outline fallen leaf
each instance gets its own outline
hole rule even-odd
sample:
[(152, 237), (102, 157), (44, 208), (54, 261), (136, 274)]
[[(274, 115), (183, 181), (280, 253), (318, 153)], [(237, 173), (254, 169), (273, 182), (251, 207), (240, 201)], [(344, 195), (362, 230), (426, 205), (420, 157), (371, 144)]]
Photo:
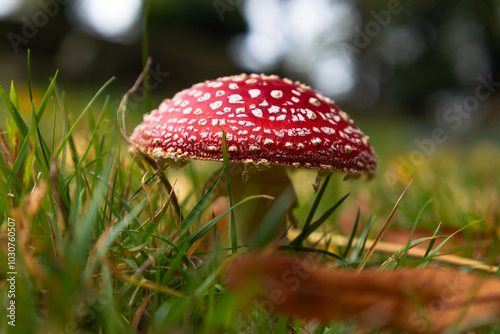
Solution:
[(500, 321), (500, 280), (478, 275), (445, 268), (407, 269), (396, 271), (364, 271), (358, 274), (352, 270), (328, 268), (308, 260), (298, 259), (279, 254), (273, 255), (250, 255), (239, 257), (227, 267), (227, 280), (236, 293), (248, 293), (250, 286), (259, 286), (258, 298), (254, 301), (266, 312), (277, 312), (288, 316), (326, 321), (354, 321), (363, 329), (397, 330), (409, 333), (443, 333), (451, 329), (460, 332)]

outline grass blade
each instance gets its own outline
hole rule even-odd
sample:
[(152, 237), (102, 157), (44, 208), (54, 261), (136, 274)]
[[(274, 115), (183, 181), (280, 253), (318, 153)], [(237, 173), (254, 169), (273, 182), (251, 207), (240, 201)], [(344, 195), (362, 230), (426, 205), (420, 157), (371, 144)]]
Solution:
[(115, 225), (110, 227), (105, 233), (101, 234), (100, 238), (97, 241), (93, 249), (93, 252), (89, 258), (82, 277), (86, 280), (92, 274), (96, 266), (111, 246), (113, 242), (117, 239), (120, 233), (124, 231), (129, 224), (135, 219), (137, 219), (138, 214), (146, 207), (147, 201), (144, 199), (129, 213)]
[(16, 91), (14, 86), (14, 82), (12, 81), (11, 80), (10, 95), (10, 100), (15, 108), (18, 110), (19, 110), (19, 103)]
[(29, 130), (28, 126), (26, 124), (22, 118), (18, 110), (14, 104), (12, 102), (7, 94), (4, 89), (0, 86), (0, 96), (4, 102), (8, 109), (10, 114), (16, 125), (22, 136), (21, 140), (22, 139), (28, 134)]
[[(428, 205), (434, 200), (430, 199), (424, 203), (424, 204), (418, 213), (414, 221), (411, 232), (410, 233), (407, 244), (408, 250), (410, 249), (411, 242), (418, 223), (420, 219), (420, 218)], [(407, 252), (405, 251), (402, 256), (400, 262), (399, 260), (399, 265), (401, 266), (405, 265)], [(431, 243), (435, 242), (435, 239), (431, 239)]]
[(57, 77), (58, 76), (58, 72), (57, 70), (49, 85), (40, 105), (40, 106), (36, 115), (36, 121), (37, 125), (39, 124), (41, 119), (43, 115), (49, 100), (52, 95), (53, 90), (55, 86)]
[(470, 223), (464, 226), (453, 233), (449, 236), (443, 241), (431, 252), (425, 257), (423, 263), (422, 261), (421, 267), (425, 267), (428, 264), (444, 245), (447, 242), (454, 236), (458, 233), (464, 230), (473, 225), (480, 223), (486, 222), (486, 220), (480, 219), (482, 220), (477, 220)]
[(380, 241), (384, 234), (391, 220), (395, 213), (397, 208), (405, 193), (413, 181), (411, 179), (410, 181), (400, 196), (397, 201), (386, 220), (382, 228), (367, 253), (366, 253), (364, 258), (357, 270), (358, 273), (361, 272), (364, 267), (374, 251), (379, 241)]
[(345, 249), (343, 254), (343, 258), (346, 258), (352, 246), (353, 241), (355, 237), (356, 232), (358, 227), (360, 215), (360, 210), (358, 207), (358, 209), (354, 225), (352, 231)]
[(232, 211), (235, 208), (242, 204), (254, 199), (261, 198), (271, 198), (266, 195), (255, 195), (257, 196), (252, 196), (245, 199), (236, 204), (223, 212), (202, 226), (188, 237), (186, 241), (188, 248), (195, 242), (202, 237), (221, 219), (228, 213)]
[(281, 236), (276, 233), (277, 232), (285, 233), (285, 231), (277, 231), (277, 228), (284, 218), (288, 209), (296, 198), (295, 193), (291, 185), (275, 200), (275, 201), (270, 209), (263, 218), (253, 236), (250, 243), (254, 249), (261, 249), (270, 243), (274, 239)]
[[(223, 135), (222, 140), (222, 145), (224, 166), (224, 170), (226, 182), (227, 187), (230, 207), (233, 207), (232, 194), (230, 178), (229, 157), (227, 149), (226, 134), (222, 127), (218, 126), (221, 130)], [(237, 251), (238, 246), (237, 243), (237, 233), (235, 217), (233, 209), (230, 213), (230, 225), (231, 249), (234, 255)]]
[(283, 250), (288, 250), (301, 252), (318, 254), (325, 255), (329, 257), (331, 257), (337, 260), (343, 260), (345, 259), (341, 256), (327, 250), (328, 249), (328, 245), (326, 245), (325, 249), (320, 249), (311, 247), (301, 246), (299, 247), (297, 246), (284, 245), (279, 248)]
[(71, 127), (66, 134), (55, 154), (56, 159), (58, 157), (65, 146), (70, 137), (83, 117), (88, 111), (94, 103), (96, 100), (107, 87), (115, 78), (113, 77), (104, 84), (98, 91), (90, 101), (75, 121)]
[[(428, 246), (425, 253), (424, 258), (426, 258), (434, 246), (435, 242), (435, 240), (431, 240), (431, 241)], [(433, 236), (437, 236), (440, 230), (442, 223), (440, 222), (437, 227), (433, 235)]]
[(361, 256), (366, 244), (368, 237), (369, 234), (374, 221), (375, 220), (373, 216), (370, 216), (367, 224), (363, 230), (361, 234), (349, 259), (350, 262), (354, 262), (357, 258)]
[(180, 227), (180, 235), (181, 239), (189, 230), (189, 229), (196, 219), (201, 213), (208, 202), (210, 198), (217, 186), (221, 178), (224, 171), (222, 170), (215, 181), (205, 194), (204, 194), (200, 200), (181, 223), (179, 227)]
[(301, 234), (294, 239), (290, 244), (294, 246), (300, 246), (307, 237), (324, 223), (347, 198), (351, 194), (349, 193), (341, 198), (316, 221), (310, 225), (307, 229), (305, 227), (302, 231)]
[(326, 178), (319, 192), (318, 193), (309, 213), (305, 223), (304, 226), (304, 230), (310, 229), (309, 228), (309, 227), (314, 217), (314, 215), (323, 197), (325, 191), (330, 180), (332, 173), (329, 173)]

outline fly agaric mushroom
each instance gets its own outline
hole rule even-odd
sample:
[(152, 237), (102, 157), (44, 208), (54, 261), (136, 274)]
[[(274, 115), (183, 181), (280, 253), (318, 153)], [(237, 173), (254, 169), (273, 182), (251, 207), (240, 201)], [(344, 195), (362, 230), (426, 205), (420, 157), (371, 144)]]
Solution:
[[(241, 74), (196, 84), (190, 88), (177, 93), (173, 98), (164, 100), (159, 107), (144, 117), (144, 121), (136, 127), (130, 139), (135, 147), (156, 160), (159, 165), (183, 166), (191, 159), (223, 161), (222, 128), (225, 132), (229, 159), (233, 163), (238, 162), (244, 165), (243, 179), (255, 170), (264, 170), (273, 165), (280, 165), (316, 169), (320, 171), (318, 175), (332, 171), (347, 171), (346, 178), (366, 174), (370, 176), (375, 173), (376, 157), (367, 137), (354, 125), (352, 120), (333, 101), (305, 85), (273, 75)], [(296, 195), (286, 173), (276, 173), (251, 179), (254, 186), (258, 183), (268, 187), (265, 193), (276, 197), (288, 191), (290, 210), (297, 205)], [(243, 215), (250, 222), (260, 222), (266, 212), (263, 200), (254, 201), (255, 209), (250, 209)], [(231, 184), (239, 184), (232, 189), (245, 188), (240, 179), (231, 180)], [(242, 192), (233, 196), (236, 202), (251, 194)], [(277, 224), (285, 232), (286, 219), (284, 215)], [(257, 224), (247, 224), (251, 230)]]
[(368, 138), (354, 125), (352, 120), (333, 101), (305, 85), (273, 75), (241, 74), (196, 84), (190, 88), (177, 93), (173, 98), (164, 100), (159, 107), (144, 117), (144, 122), (136, 127), (131, 137), (132, 142), (145, 153), (152, 156), (159, 162), (175, 166), (182, 166), (192, 159), (223, 161), (221, 127), (226, 132), (227, 148), (230, 161), (266, 168), (270, 165), (286, 165), (298, 168), (310, 168), (328, 171), (343, 171), (348, 173), (346, 177), (358, 177), (362, 174), (374, 175), (376, 164), (375, 153), (368, 142)]

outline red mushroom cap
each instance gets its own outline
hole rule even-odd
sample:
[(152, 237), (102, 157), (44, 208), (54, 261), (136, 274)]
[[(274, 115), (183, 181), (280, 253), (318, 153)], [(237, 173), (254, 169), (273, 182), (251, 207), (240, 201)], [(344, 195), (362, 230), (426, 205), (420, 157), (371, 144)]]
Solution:
[(144, 121), (136, 127), (131, 137), (133, 144), (138, 148), (158, 160), (165, 160), (171, 164), (184, 164), (189, 159), (222, 160), (222, 132), (218, 125), (226, 132), (227, 146), (230, 161), (248, 163), (265, 166), (271, 164), (349, 172), (350, 176), (358, 176), (363, 173), (374, 174), (376, 165), (376, 156), (365, 135), (354, 125), (352, 120), (331, 100), (305, 85), (275, 76), (241, 74), (237, 76), (223, 77), (215, 80), (197, 84), (176, 94), (173, 98), (164, 100), (157, 109), (144, 116)]

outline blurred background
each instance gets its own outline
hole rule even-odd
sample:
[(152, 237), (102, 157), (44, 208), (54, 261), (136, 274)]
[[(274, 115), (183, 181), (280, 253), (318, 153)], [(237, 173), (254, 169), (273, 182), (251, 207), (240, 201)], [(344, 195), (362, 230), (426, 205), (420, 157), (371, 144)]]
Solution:
[[(257, 72), (274, 73), (304, 82), (333, 98), (344, 107), (378, 114), (406, 114), (439, 123), (445, 122), (447, 110), (457, 103), (470, 102), (473, 115), (459, 131), (466, 131), (469, 127), (482, 124), (498, 103), (489, 96), (476, 107), (475, 101), (465, 101), (483, 81), (499, 81), (500, 37), (500, 0), (464, 1), (413, 1), (409, 0), (369, 1), (322, 0), (30, 0), (0, 0), (0, 84), (5, 88), (11, 80), (22, 81), (26, 76), (26, 49), (31, 48), (33, 68), (36, 78), (47, 78), (60, 69), (59, 85), (86, 88), (92, 87), (115, 75), (118, 79), (114, 86), (123, 90), (134, 81), (142, 67), (142, 41), (148, 44), (154, 67), (169, 75), (154, 87), (154, 95), (166, 97), (199, 81), (242, 72)], [(145, 25), (148, 30), (148, 42), (141, 39)], [(498, 84), (493, 91), (484, 91), (497, 96)]]

